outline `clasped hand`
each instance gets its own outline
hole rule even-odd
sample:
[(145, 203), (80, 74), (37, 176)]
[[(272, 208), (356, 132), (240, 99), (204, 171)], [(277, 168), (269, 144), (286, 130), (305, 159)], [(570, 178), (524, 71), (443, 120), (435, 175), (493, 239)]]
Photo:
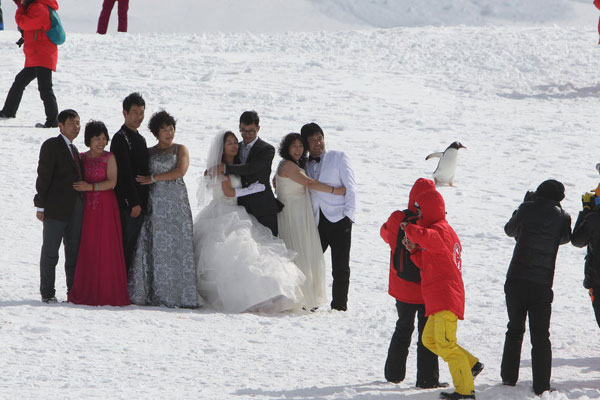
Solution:
[[(413, 242), (405, 235), (402, 241), (402, 243), (406, 249), (410, 252), (411, 252), (417, 248), (417, 244)], [(403, 230), (405, 230), (406, 226), (408, 226), (408, 222), (402, 222), (399, 227)]]

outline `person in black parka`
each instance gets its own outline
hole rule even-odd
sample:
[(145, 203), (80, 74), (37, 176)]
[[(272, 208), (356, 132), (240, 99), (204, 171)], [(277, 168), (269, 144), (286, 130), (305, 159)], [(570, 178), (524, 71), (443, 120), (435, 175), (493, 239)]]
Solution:
[(576, 247), (582, 247), (587, 246), (587, 253), (585, 258), (584, 277), (583, 287), (588, 288), (597, 322), (600, 328), (600, 197), (595, 196), (591, 193), (585, 193), (582, 197), (583, 209), (580, 213), (574, 227), (571, 242)]
[(552, 289), (558, 246), (569, 242), (571, 234), (571, 219), (568, 213), (563, 210), (560, 203), (564, 197), (564, 185), (556, 180), (546, 180), (540, 184), (535, 193), (527, 192), (524, 201), (514, 213), (504, 228), (507, 235), (516, 239), (516, 243), (504, 286), (509, 320), (507, 328), (501, 367), (501, 375), (504, 385), (515, 386), (518, 379), (521, 349), (526, 320), (528, 316), (532, 348), (533, 391), (538, 395), (550, 389), (550, 382), (552, 358), (551, 345), (549, 338), (549, 328), (553, 295)]

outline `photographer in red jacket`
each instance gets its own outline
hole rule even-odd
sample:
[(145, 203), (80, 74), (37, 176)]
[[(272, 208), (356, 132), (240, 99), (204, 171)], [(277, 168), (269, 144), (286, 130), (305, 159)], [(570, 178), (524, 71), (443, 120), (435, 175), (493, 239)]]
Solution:
[(50, 12), (48, 7), (58, 11), (58, 0), (15, 0), (18, 6), (15, 17), (16, 23), (23, 34), (25, 59), (25, 68), (16, 75), (14, 82), (8, 93), (4, 106), (0, 113), (0, 118), (15, 118), (18, 109), (25, 89), (31, 81), (37, 78), (40, 95), (44, 105), (46, 117), (45, 123), (35, 125), (44, 128), (58, 127), (58, 110), (57, 103), (52, 86), (52, 72), (56, 71), (57, 57), (58, 52), (57, 45), (51, 42), (46, 33), (51, 27)]
[(453, 393), (441, 392), (439, 398), (452, 400), (463, 399), (475, 399), (474, 379), (483, 369), (483, 364), (466, 350), (457, 344), (457, 319), (463, 320), (465, 296), (461, 272), (462, 267), (461, 254), (462, 248), (457, 235), (445, 218), (445, 203), (440, 193), (434, 189), (418, 195), (414, 204), (419, 213), (418, 225), (402, 222), (401, 227), (406, 234), (403, 244), (410, 253), (412, 261), (421, 269), (421, 286), (427, 320), (422, 336), (423, 345), (445, 360), (448, 364), (455, 388)]
[(386, 380), (397, 384), (405, 379), (406, 363), (415, 323), (415, 313), (418, 321), (417, 360), (417, 373), (416, 386), (422, 388), (429, 388), (444, 387), (449, 385), (439, 383), (439, 369), (437, 356), (424, 347), (421, 338), (426, 321), (424, 300), (421, 291), (421, 278), (419, 269), (410, 259), (410, 254), (401, 243), (405, 236), (400, 226), (402, 222), (417, 223), (417, 211), (414, 205), (415, 198), (423, 192), (436, 189), (433, 181), (420, 177), (414, 184), (409, 195), (408, 208), (402, 211), (398, 210), (393, 212), (381, 228), (380, 234), (384, 241), (389, 244), (391, 250), (389, 276), (389, 294), (396, 299), (396, 306), (398, 317), (395, 329), (389, 347), (384, 372)]

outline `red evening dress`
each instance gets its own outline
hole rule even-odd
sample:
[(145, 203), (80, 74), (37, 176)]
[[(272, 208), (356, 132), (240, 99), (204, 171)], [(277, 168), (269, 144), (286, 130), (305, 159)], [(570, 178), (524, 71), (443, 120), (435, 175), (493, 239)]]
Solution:
[[(68, 295), (68, 301), (72, 303), (99, 306), (103, 305), (122, 306), (130, 304), (127, 286), (126, 270), (122, 245), (122, 235), (119, 210), (116, 195), (113, 190), (84, 192), (84, 210), (79, 251), (73, 287)], [(104, 152), (101, 156), (93, 158), (86, 154), (82, 154), (82, 161), (84, 172), (84, 180), (89, 183), (98, 183), (107, 179), (107, 171), (108, 161), (112, 153)]]

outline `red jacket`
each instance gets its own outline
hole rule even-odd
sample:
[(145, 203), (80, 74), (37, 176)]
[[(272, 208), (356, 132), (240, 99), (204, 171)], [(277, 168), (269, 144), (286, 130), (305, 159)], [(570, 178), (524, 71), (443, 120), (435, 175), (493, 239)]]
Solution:
[[(393, 262), (393, 256), (396, 250), (400, 225), (405, 219), (407, 210), (401, 211), (397, 210), (391, 214), (386, 223), (383, 224), (380, 230), (380, 234), (384, 241), (389, 244), (391, 250), (390, 255), (389, 282), (389, 286), (388, 293), (397, 300), (407, 303), (414, 304), (424, 304), (420, 283), (408, 281), (399, 277)], [(415, 198), (423, 192), (436, 189), (433, 181), (423, 178), (419, 178), (414, 184), (409, 195), (408, 210), (415, 215), (417, 211), (414, 205)], [(403, 254), (407, 251), (403, 246), (397, 251), (400, 251), (400, 262), (405, 259)]]
[(57, 46), (49, 40), (45, 32), (51, 28), (50, 13), (48, 7), (58, 11), (58, 5), (57, 0), (36, 0), (26, 9), (20, 4), (15, 15), (15, 19), (18, 26), (23, 31), (25, 60), (25, 67), (44, 67), (56, 71), (57, 58), (58, 52)]
[(436, 191), (427, 191), (416, 198), (423, 215), (418, 225), (408, 225), (405, 230), (407, 237), (413, 242), (418, 244), (418, 248), (413, 252), (411, 258), (421, 270), (421, 286), (427, 316), (446, 310), (452, 311), (460, 320), (464, 319), (464, 304), (465, 300), (464, 289), (461, 273), (461, 244), (455, 232), (445, 220), (445, 206), (444, 201), (440, 193)]

